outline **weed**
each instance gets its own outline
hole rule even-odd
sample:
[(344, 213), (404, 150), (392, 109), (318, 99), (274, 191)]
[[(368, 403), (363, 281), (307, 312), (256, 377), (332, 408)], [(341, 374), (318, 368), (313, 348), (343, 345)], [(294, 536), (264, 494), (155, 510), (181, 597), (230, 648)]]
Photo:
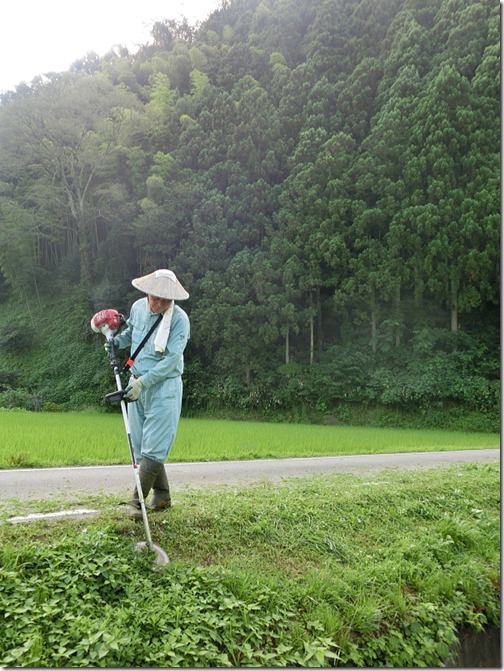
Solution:
[(23, 452), (13, 454), (7, 454), (6, 459), (8, 467), (13, 468), (28, 468), (35, 467), (38, 465), (34, 459), (30, 457), (29, 453)]
[(98, 499), (104, 511), (97, 521), (67, 520), (19, 525), (0, 524), (0, 609), (4, 622), (0, 644), (0, 663), (13, 666), (56, 667), (240, 667), (255, 666), (438, 667), (446, 664), (460, 629), (500, 625), (500, 521), (499, 517), (500, 477), (498, 465), (468, 466), (374, 476), (372, 486), (365, 477), (341, 475), (321, 476), (277, 484), (263, 484), (245, 489), (220, 488), (176, 494), (171, 512), (151, 518), (152, 537), (173, 559), (162, 571), (153, 571), (149, 555), (134, 553), (132, 545), (143, 537), (142, 527), (125, 520), (112, 499)]

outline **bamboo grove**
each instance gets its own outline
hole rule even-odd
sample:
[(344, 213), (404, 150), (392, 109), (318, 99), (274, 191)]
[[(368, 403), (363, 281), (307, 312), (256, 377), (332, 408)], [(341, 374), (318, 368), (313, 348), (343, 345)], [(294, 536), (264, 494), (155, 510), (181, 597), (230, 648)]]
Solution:
[[(133, 53), (118, 46), (102, 57), (89, 52), (66, 72), (45, 74), (2, 95), (0, 110), (0, 263), (2, 295), (42, 301), (76, 286), (88, 311), (114, 306), (126, 313), (133, 298), (130, 279), (161, 266), (174, 269), (192, 296), (187, 304), (193, 331), (188, 357), (187, 403), (199, 408), (232, 404), (251, 409), (308, 407), (326, 414), (351, 403), (430, 408), (450, 402), (493, 413), (498, 405), (499, 354), (500, 142), (500, 7), (491, 0), (224, 0), (220, 8), (199, 26), (163, 19), (152, 26), (152, 39)], [(46, 389), (44, 398), (57, 402)]]

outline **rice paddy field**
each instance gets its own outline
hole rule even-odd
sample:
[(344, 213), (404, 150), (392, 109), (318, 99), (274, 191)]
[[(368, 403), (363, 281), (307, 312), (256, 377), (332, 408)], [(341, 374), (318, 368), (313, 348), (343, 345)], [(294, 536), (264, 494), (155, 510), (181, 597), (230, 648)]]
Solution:
[[(235, 460), (412, 452), (439, 451), (499, 447), (501, 437), (496, 433), (457, 432), (444, 430), (394, 429), (365, 427), (308, 425), (283, 423), (279, 424), (211, 419), (181, 418), (177, 438), (169, 459), (176, 462)], [(35, 413), (19, 410), (0, 410), (0, 468), (84, 465), (127, 464), (130, 458), (122, 416), (118, 413), (81, 412), (69, 413)]]

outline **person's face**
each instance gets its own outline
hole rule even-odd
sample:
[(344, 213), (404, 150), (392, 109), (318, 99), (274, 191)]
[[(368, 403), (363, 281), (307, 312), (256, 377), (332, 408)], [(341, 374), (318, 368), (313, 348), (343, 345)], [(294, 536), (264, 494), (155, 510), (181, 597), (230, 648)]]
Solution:
[(165, 312), (170, 306), (172, 302), (170, 299), (166, 299), (160, 298), (147, 294), (148, 302), (151, 312), (155, 314), (159, 314)]

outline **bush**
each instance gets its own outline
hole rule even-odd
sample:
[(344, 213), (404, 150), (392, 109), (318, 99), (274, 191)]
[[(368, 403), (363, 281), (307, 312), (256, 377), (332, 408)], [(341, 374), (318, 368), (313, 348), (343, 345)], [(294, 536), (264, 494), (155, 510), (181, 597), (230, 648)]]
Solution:
[(487, 379), (467, 369), (459, 353), (437, 352), (427, 359), (414, 359), (404, 368), (381, 366), (372, 373), (368, 388), (368, 397), (370, 401), (402, 408), (415, 407), (425, 409), (440, 407), (446, 402), (459, 403), (469, 408), (483, 412), (498, 412), (500, 401), (500, 387), (498, 381)]
[(7, 391), (8, 389), (17, 387), (18, 383), (18, 375), (16, 371), (8, 370), (0, 370), (0, 391)]
[(30, 349), (33, 345), (33, 343), (35, 332), (31, 325), (24, 323), (9, 323), (0, 328), (0, 350), (7, 353), (19, 353)]
[(0, 393), (0, 407), (8, 409), (16, 409), (16, 408), (34, 411), (38, 411), (41, 410), (41, 399), (39, 395), (31, 393), (23, 389), (8, 389)]

